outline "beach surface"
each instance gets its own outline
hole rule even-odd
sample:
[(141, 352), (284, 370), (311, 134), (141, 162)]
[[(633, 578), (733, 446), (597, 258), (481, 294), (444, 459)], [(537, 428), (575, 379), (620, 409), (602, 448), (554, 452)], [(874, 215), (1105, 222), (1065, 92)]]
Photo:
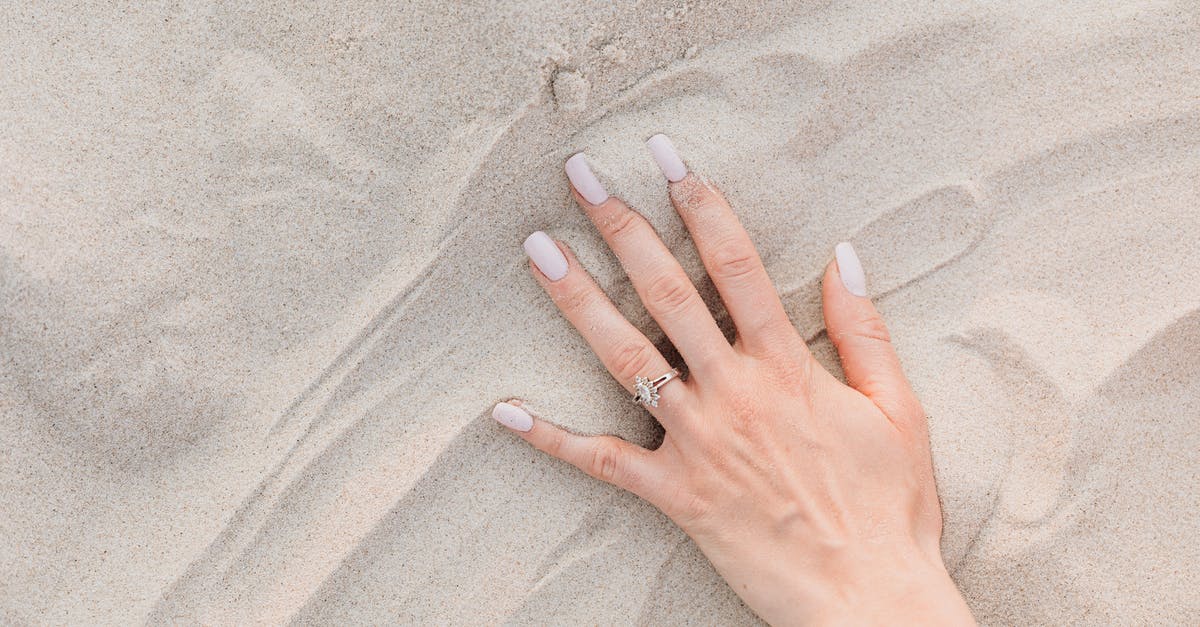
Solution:
[(792, 319), (823, 363), (838, 370), (820, 315), (819, 278), (837, 241), (853, 241), (905, 367), (930, 416), (932, 450), (945, 514), (944, 561), (983, 624), (1193, 624), (1200, 611), (1200, 3), (1189, 0), (1154, 2), (759, 2), (348, 2), (299, 7), (272, 0), (251, 5), (10, 5), (0, 10), (0, 421), (0, 623), (39, 623), (751, 625), (757, 621), (684, 534), (652, 507), (534, 450), (490, 419), (493, 403), (515, 397), (569, 429), (654, 443), (660, 428), (620, 390), (529, 275), (521, 241), (536, 229), (567, 242), (627, 316), (666, 348), (618, 264), (568, 193), (562, 162), (582, 150), (610, 190), (644, 213), (721, 312), (643, 140), (666, 132), (689, 164), (724, 188), (759, 248)]

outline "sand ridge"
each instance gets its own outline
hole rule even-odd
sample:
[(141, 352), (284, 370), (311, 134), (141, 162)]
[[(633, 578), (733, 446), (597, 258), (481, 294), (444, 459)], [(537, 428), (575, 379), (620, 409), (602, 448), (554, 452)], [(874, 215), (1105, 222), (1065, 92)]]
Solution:
[(27, 9), (0, 45), (0, 117), (13, 132), (0, 139), (0, 393), (1, 559), (0, 614), (9, 622), (295, 622), (752, 624), (756, 621), (683, 534), (653, 508), (531, 450), (487, 417), (494, 401), (519, 396), (545, 416), (579, 431), (613, 433), (650, 445), (662, 434), (617, 387), (527, 274), (519, 242), (537, 228), (568, 242), (622, 310), (667, 349), (610, 253), (567, 195), (561, 162), (584, 149), (606, 184), (649, 218), (719, 312), (719, 305), (641, 141), (657, 131), (670, 135), (686, 159), (725, 189), (760, 248), (792, 319), (831, 370), (837, 361), (822, 328), (817, 281), (836, 241), (853, 240), (911, 378), (930, 414), (934, 456), (946, 517), (945, 559), (982, 623), (1182, 623), (1200, 611), (1193, 590), (1200, 586), (1198, 388), (1200, 237), (1200, 11), (1189, 2), (1142, 2), (1101, 9), (1087, 3), (817, 4), (587, 3), (569, 9), (506, 1), (487, 8), (421, 2), (392, 10), (357, 4), (302, 10), (270, 2), (239, 11), (219, 7), (132, 11)]

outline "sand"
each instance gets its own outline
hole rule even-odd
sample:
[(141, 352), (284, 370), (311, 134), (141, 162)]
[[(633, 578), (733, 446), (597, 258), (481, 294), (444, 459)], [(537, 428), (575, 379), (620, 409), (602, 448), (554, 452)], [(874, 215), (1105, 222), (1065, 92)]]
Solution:
[(520, 241), (537, 228), (569, 242), (626, 314), (663, 343), (609, 252), (568, 196), (561, 163), (583, 149), (609, 188), (642, 210), (719, 307), (642, 140), (665, 131), (693, 167), (720, 183), (740, 211), (795, 322), (824, 362), (836, 368), (820, 319), (817, 280), (837, 241), (854, 241), (907, 370), (930, 414), (933, 451), (945, 513), (944, 559), (979, 620), (989, 624), (1192, 624), (1200, 611), (1200, 193), (1200, 8), (1196, 2), (897, 3), (506, 2), (333, 3), (320, 8), (285, 6), (9, 6), (0, 10), (0, 494), (0, 623), (119, 623), (752, 624), (756, 621), (683, 534), (652, 507), (534, 451), (490, 420), (492, 403), (517, 396), (569, 428), (655, 442), (658, 427), (621, 392), (527, 274)]

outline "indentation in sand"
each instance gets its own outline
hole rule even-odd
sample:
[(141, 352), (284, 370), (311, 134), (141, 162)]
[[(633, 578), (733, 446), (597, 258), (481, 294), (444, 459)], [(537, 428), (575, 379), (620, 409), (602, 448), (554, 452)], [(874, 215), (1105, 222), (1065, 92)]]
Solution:
[(1194, 3), (1056, 3), (702, 5), (669, 1), (610, 5), (445, 4), (209, 7), (27, 7), (0, 39), (0, 152), (0, 472), (2, 615), (10, 622), (754, 624), (755, 620), (685, 536), (652, 507), (535, 452), (488, 417), (493, 402), (520, 396), (547, 418), (584, 433), (610, 432), (653, 447), (663, 431), (628, 399), (529, 276), (519, 243), (534, 229), (567, 241), (624, 313), (677, 362), (615, 260), (566, 191), (562, 160), (585, 149), (604, 182), (651, 221), (733, 334), (643, 141), (656, 132), (669, 134), (690, 166), (722, 187), (753, 237), (796, 325), (834, 373), (838, 363), (821, 321), (818, 281), (837, 241), (854, 241), (910, 379), (931, 417), (931, 442), (945, 516), (944, 555), (981, 624), (1184, 623), (1199, 613), (1197, 457), (1200, 193), (1200, 15)]

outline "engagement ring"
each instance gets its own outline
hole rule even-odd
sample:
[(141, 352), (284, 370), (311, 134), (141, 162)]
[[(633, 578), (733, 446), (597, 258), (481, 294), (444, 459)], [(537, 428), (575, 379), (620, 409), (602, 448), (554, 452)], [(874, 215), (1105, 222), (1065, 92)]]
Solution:
[(681, 372), (677, 369), (672, 369), (671, 371), (652, 380), (648, 378), (639, 376), (635, 378), (633, 401), (649, 407), (657, 407), (660, 396), (658, 390), (665, 384), (673, 379), (681, 377)]

